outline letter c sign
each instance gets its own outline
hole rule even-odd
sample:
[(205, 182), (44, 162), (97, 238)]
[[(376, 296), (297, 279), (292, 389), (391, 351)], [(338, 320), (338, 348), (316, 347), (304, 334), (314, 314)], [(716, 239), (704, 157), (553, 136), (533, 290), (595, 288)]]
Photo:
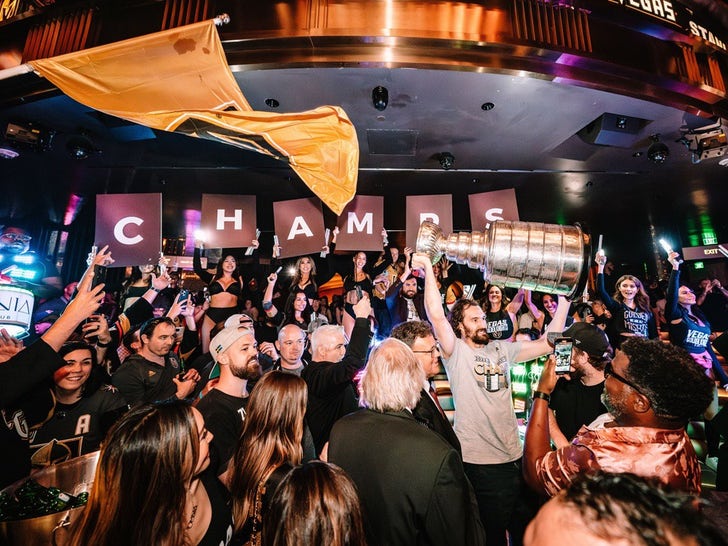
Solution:
[(144, 238), (138, 234), (132, 237), (127, 237), (124, 232), (127, 225), (132, 224), (139, 226), (145, 221), (138, 217), (130, 216), (121, 219), (115, 224), (113, 232), (116, 240), (125, 245), (132, 245), (140, 243)]

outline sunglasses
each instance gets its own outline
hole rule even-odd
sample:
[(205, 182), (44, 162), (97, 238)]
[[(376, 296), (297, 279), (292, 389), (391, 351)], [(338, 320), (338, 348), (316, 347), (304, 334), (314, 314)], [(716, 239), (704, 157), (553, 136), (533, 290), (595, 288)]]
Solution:
[(604, 371), (605, 378), (610, 376), (627, 385), (636, 391), (644, 396), (644, 392), (636, 385), (615, 372), (614, 372), (611, 361), (606, 364)]

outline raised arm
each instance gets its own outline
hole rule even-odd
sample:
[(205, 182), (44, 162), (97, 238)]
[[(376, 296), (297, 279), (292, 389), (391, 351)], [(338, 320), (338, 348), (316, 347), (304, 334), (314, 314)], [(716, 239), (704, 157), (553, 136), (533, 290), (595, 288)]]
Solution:
[[(528, 361), (550, 353), (552, 349), (548, 341), (548, 335), (543, 335), (538, 340), (522, 342), (520, 351), (517, 356), (517, 362), (523, 362)], [(559, 295), (558, 298), (558, 306), (553, 318), (547, 329), (547, 332), (563, 332), (570, 305), (564, 296)]]
[(275, 272), (271, 272), (267, 279), (268, 283), (262, 299), (262, 306), (264, 311), (269, 318), (275, 317), (279, 311), (276, 306), (272, 303), (272, 299), (275, 285), (277, 280), (277, 275)]
[(456, 338), (455, 334), (444, 312), (441, 301), (441, 297), (433, 271), (430, 259), (427, 255), (420, 253), (415, 253), (412, 257), (412, 267), (424, 269), (425, 275), (424, 301), (428, 319), (433, 327), (436, 337), (440, 344), (441, 351), (443, 358), (448, 358), (454, 351)]
[(669, 254), (668, 259), (672, 266), (666, 295), (665, 316), (667, 321), (676, 324), (682, 321), (678, 306), (678, 294), (680, 283), (680, 276), (679, 263), (677, 259), (678, 255), (675, 251)]

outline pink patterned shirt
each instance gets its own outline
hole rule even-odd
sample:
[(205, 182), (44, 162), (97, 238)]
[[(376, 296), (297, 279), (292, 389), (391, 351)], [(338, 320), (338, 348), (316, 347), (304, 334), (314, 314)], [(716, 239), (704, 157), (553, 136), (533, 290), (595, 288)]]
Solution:
[(685, 430), (660, 429), (644, 427), (605, 427), (612, 417), (606, 414), (587, 426), (583, 426), (574, 438), (571, 445), (548, 453), (537, 461), (537, 476), (550, 497), (569, 485), (575, 476), (584, 472), (599, 470), (620, 473), (628, 472), (645, 477), (656, 478), (673, 488), (699, 495), (701, 490), (701, 471), (697, 457)]

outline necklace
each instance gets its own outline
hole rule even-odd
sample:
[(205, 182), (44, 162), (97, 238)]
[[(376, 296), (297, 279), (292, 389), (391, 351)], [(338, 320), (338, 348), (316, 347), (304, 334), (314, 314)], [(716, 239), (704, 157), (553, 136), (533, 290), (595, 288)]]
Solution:
[(198, 507), (198, 504), (194, 504), (192, 507), (191, 514), (187, 524), (187, 530), (191, 529), (193, 525), (195, 520)]

